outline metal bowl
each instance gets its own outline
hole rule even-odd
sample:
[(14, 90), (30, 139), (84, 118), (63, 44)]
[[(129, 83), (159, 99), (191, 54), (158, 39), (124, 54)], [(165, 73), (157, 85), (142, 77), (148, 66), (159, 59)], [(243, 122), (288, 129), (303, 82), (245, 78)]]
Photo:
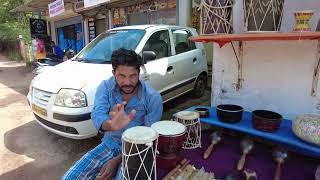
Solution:
[(241, 121), (243, 112), (243, 108), (241, 106), (230, 104), (221, 104), (216, 107), (217, 111), (217, 115), (219, 120), (223, 122), (230, 123), (237, 123)]

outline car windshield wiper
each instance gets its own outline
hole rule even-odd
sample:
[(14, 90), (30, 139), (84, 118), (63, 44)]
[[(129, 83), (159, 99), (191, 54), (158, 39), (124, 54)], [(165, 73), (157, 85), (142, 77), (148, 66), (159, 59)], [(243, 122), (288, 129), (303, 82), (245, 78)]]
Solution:
[(76, 58), (71, 61), (75, 61), (87, 63), (91, 63), (93, 61), (91, 59), (85, 58)]
[(99, 62), (101, 64), (111, 64), (111, 61), (110, 60), (107, 60)]

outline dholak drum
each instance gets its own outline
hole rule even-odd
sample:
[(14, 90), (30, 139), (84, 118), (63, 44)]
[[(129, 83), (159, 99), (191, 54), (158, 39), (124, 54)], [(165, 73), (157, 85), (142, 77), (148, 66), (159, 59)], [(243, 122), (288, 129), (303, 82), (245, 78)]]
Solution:
[(192, 149), (196, 148), (201, 147), (201, 126), (199, 117), (200, 117), (199, 113), (198, 112), (188, 111), (181, 111), (177, 113), (176, 112), (175, 119), (176, 121), (181, 123), (185, 125), (186, 127), (186, 139), (183, 145), (183, 148), (186, 149)]
[(177, 165), (181, 158), (179, 155), (180, 151), (182, 150), (182, 146), (184, 142), (185, 138), (186, 131), (186, 127), (182, 124), (178, 122), (174, 121), (160, 121), (151, 125), (151, 129), (152, 127), (159, 135), (158, 141), (158, 145), (157, 150), (158, 148), (159, 153), (157, 156), (157, 167), (159, 167), (163, 169), (172, 169)]
[(123, 178), (126, 180), (156, 180), (156, 158), (155, 160), (157, 148), (158, 134), (156, 131), (149, 127), (140, 126), (136, 126), (125, 131), (122, 136), (122, 160)]

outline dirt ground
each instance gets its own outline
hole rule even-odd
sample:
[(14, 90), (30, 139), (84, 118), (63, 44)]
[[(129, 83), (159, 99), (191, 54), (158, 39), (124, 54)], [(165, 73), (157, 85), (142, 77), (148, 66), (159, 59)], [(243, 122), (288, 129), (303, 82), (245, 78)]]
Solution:
[[(76, 140), (64, 138), (49, 132), (36, 123), (28, 105), (26, 99), (29, 85), (34, 75), (28, 71), (22, 63), (17, 63), (9, 60), (0, 54), (0, 118), (1, 122), (0, 131), (0, 180), (37, 180), (60, 179), (66, 170), (86, 152), (96, 146), (100, 141), (97, 137), (84, 140)], [(195, 105), (210, 105), (210, 88), (202, 98), (194, 98), (190, 95), (186, 95), (168, 103), (164, 107), (163, 119), (169, 119), (172, 114), (179, 111)]]

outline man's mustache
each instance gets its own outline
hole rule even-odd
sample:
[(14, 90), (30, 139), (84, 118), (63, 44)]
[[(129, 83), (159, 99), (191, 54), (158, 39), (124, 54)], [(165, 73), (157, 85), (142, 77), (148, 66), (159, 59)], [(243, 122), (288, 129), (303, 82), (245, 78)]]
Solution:
[(125, 85), (121, 86), (121, 88), (134, 88), (136, 86), (128, 85)]

